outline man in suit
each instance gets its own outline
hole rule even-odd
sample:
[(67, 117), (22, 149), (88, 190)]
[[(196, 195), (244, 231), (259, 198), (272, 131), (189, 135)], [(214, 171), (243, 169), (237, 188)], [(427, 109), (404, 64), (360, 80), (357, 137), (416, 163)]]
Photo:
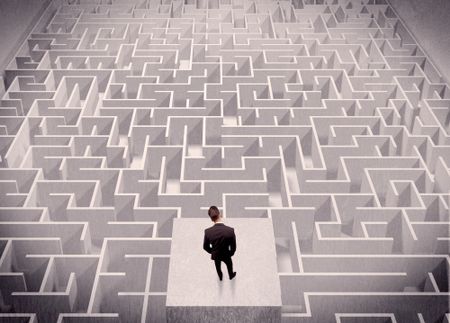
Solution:
[(222, 220), (222, 216), (216, 206), (211, 206), (207, 212), (214, 224), (212, 227), (205, 229), (203, 248), (205, 251), (211, 254), (211, 259), (214, 259), (216, 270), (220, 280), (222, 280), (223, 275), (221, 269), (221, 260), (226, 264), (229, 277), (230, 280), (236, 276), (236, 272), (233, 272), (233, 265), (231, 257), (233, 256), (236, 250), (236, 237), (234, 232), (234, 228), (225, 225)]

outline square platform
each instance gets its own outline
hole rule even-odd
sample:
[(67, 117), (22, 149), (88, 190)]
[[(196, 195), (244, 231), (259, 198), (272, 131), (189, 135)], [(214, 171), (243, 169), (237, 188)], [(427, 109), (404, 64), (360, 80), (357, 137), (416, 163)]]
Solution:
[(223, 281), (220, 281), (215, 270), (214, 263), (203, 249), (204, 229), (213, 225), (209, 218), (202, 219), (192, 218), (178, 218), (174, 220), (171, 250), (166, 308), (168, 322), (281, 322), (281, 298), (280, 285), (277, 268), (275, 244), (272, 221), (268, 218), (230, 218), (224, 219), (225, 224), (235, 229), (237, 246), (233, 261), (233, 268), (238, 274), (233, 280), (229, 280), (225, 264), (222, 262)]

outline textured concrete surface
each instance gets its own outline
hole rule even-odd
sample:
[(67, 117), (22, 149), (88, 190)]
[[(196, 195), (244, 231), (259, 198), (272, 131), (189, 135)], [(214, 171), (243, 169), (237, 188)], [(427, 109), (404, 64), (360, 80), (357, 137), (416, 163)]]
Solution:
[(214, 306), (205, 307), (199, 306), (189, 306), (187, 307), (169, 307), (167, 310), (167, 323), (174, 323), (210, 322), (233, 323), (237, 322), (242, 323), (281, 323), (281, 306), (272, 307), (266, 306), (255, 307), (253, 306), (234, 306), (230, 307)]
[(168, 282), (167, 297), (168, 317), (169, 322), (176, 322), (183, 317), (184, 322), (210, 322), (213, 316), (223, 322), (235, 322), (238, 317), (244, 322), (258, 322), (262, 317), (266, 317), (267, 322), (276, 322), (281, 320), (281, 301), (280, 284), (278, 276), (273, 226), (271, 219), (265, 218), (246, 219), (228, 218), (223, 222), (235, 229), (237, 244), (236, 252), (233, 258), (233, 268), (238, 274), (233, 280), (229, 280), (226, 271), (225, 265), (221, 264), (224, 275), (223, 281), (219, 281), (213, 262), (208, 254), (202, 249), (204, 229), (211, 226), (212, 222), (208, 218), (202, 219), (182, 219), (174, 219)]
[(446, 0), (388, 0), (389, 2), (403, 20), (406, 25), (446, 79), (448, 83), (450, 80), (450, 1)]

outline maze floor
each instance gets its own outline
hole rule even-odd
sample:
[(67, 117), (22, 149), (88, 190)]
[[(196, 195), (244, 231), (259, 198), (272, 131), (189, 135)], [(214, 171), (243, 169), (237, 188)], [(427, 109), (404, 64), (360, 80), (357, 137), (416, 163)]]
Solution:
[(173, 222), (174, 218), (206, 217), (209, 205), (218, 205), (226, 218), (272, 218), (282, 303), (282, 322), (401, 322), (434, 323), (449, 322), (450, 176), (450, 88), (385, 0), (302, 0), (282, 1), (260, 0), (64, 0), (56, 12), (46, 11), (5, 72), (5, 90), (0, 100), (0, 322), (164, 322)]

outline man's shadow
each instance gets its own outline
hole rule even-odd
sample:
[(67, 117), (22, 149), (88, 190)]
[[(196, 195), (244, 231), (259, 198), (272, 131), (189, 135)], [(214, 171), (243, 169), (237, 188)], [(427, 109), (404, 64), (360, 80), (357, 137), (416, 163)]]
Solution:
[[(216, 280), (218, 285), (219, 295), (220, 296), (224, 295), (223, 294), (224, 287), (224, 283), (228, 283), (224, 280), (228, 280), (228, 276), (227, 278), (224, 274), (223, 281), (221, 281), (218, 279)], [(233, 297), (234, 298), (236, 290), (236, 276), (235, 278), (230, 281), (229, 280), (231, 290), (231, 294)]]
[(217, 281), (219, 292), (219, 296), (222, 296), (223, 292), (223, 281), (220, 281), (219, 279), (215, 280)]
[(237, 277), (234, 278), (234, 279), (230, 281), (231, 287), (231, 292), (234, 299), (236, 287), (236, 281)]

